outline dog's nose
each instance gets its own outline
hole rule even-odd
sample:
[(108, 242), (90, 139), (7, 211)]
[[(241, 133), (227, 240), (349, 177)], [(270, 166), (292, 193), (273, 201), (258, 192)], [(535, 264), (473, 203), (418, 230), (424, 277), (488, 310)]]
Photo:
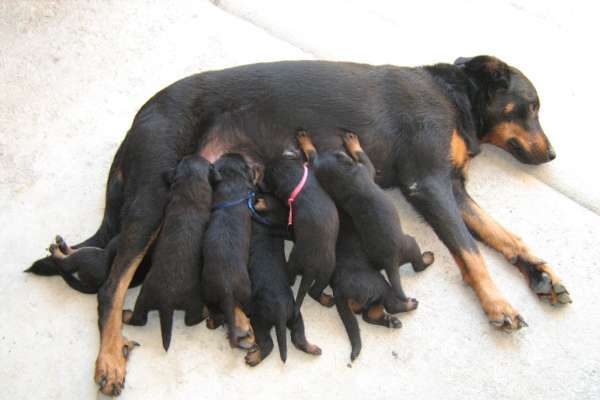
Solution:
[(551, 145), (548, 150), (548, 157), (550, 161), (555, 159), (556, 158), (556, 154), (554, 149)]

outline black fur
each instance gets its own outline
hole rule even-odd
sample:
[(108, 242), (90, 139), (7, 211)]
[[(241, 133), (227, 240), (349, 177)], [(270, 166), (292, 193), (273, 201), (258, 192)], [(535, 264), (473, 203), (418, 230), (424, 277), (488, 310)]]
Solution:
[[(174, 167), (182, 157), (195, 151), (200, 146), (203, 152), (222, 153), (241, 146), (256, 153), (256, 160), (263, 163), (280, 154), (293, 142), (295, 129), (302, 126), (311, 133), (318, 149), (338, 149), (340, 142), (335, 130), (341, 127), (361, 134), (361, 141), (377, 172), (377, 182), (384, 187), (398, 187), (417, 210), (423, 215), (468, 274), (470, 270), (486, 271), (483, 262), (465, 262), (464, 253), (480, 259), (479, 250), (463, 219), (462, 211), (470, 206), (458, 201), (453, 186), (453, 179), (462, 179), (463, 170), (454, 166), (449, 156), (452, 132), (473, 121), (474, 130), (458, 132), (468, 142), (488, 142), (499, 123), (509, 121), (521, 129), (520, 136), (494, 142), (523, 162), (540, 163), (553, 159), (555, 154), (540, 126), (538, 118), (539, 100), (533, 86), (521, 72), (492, 57), (482, 56), (456, 65), (450, 64), (413, 68), (319, 61), (290, 61), (250, 65), (198, 74), (181, 80), (160, 91), (141, 108), (114, 159), (108, 181), (105, 217), (96, 234), (83, 243), (105, 245), (117, 227), (122, 235), (109, 277), (99, 292), (99, 326), (103, 335), (117, 335), (112, 326), (105, 329), (107, 318), (117, 312), (112, 305), (121, 282), (131, 276), (130, 269), (137, 267), (135, 261), (147, 251), (161, 222), (163, 211), (169, 199), (160, 175)], [(103, 349), (96, 377), (106, 394), (122, 383), (124, 367), (112, 365), (118, 357)], [(518, 314), (498, 292), (478, 294), (487, 298), (482, 303), (491, 320), (511, 317), (513, 323)], [(569, 295), (564, 287), (556, 293), (557, 285), (552, 281), (550, 294)], [(543, 145), (528, 150), (522, 145), (531, 139)], [(505, 112), (508, 99), (515, 104), (513, 112)], [(232, 129), (223, 129), (222, 119), (230, 120)], [(119, 190), (112, 190), (114, 178), (118, 181)], [(519, 254), (514, 258), (527, 260), (527, 254)], [(464, 192), (464, 185), (459, 185), (458, 191)], [(539, 266), (528, 261), (536, 271)], [(508, 82), (506, 88), (498, 82)]]
[[(313, 172), (309, 168), (307, 181), (293, 203), (293, 226), (294, 246), (290, 254), (288, 265), (288, 276), (292, 285), (297, 275), (302, 274), (302, 279), (297, 293), (296, 302), (300, 308), (307, 292), (314, 299), (325, 305), (334, 305), (326, 303), (326, 297), (322, 296), (324, 290), (328, 285), (335, 267), (335, 243), (337, 239), (339, 224), (337, 210), (332, 200), (321, 187)], [(268, 164), (266, 168), (264, 180), (266, 184), (280, 200), (286, 203), (295, 187), (299, 184), (304, 172), (303, 161), (300, 153), (288, 150), (286, 154)]]
[[(250, 348), (254, 343), (251, 331), (241, 331), (236, 327), (234, 309), (239, 306), (247, 316), (250, 312), (252, 295), (250, 278), (248, 274), (251, 228), (251, 216), (245, 201), (234, 206), (213, 210), (203, 243), (204, 263), (202, 278), (203, 295), (212, 319), (222, 313), (227, 325), (229, 340), (232, 347)], [(222, 179), (216, 184), (213, 194), (213, 207), (219, 204), (244, 198), (251, 192), (255, 191), (254, 173), (240, 154), (226, 154), (217, 160), (215, 167)]]
[[(248, 364), (254, 366), (266, 358), (271, 352), (273, 348), (273, 342), (271, 338), (271, 328), (275, 327), (275, 331), (281, 360), (285, 362), (287, 358), (287, 340), (286, 325), (291, 331), (292, 343), (300, 350), (314, 354), (320, 354), (320, 349), (308, 343), (305, 336), (304, 325), (299, 306), (295, 303), (292, 290), (288, 284), (284, 246), (284, 240), (278, 231), (253, 220), (250, 250), (249, 272), (252, 285), (252, 309), (251, 322), (255, 333), (259, 354), (248, 353), (246, 360)], [(266, 218), (275, 225), (284, 225), (287, 220), (287, 208), (274, 196), (263, 194), (259, 197), (266, 208), (260, 212)]]
[(124, 322), (133, 325), (146, 325), (149, 310), (158, 310), (164, 350), (168, 350), (171, 338), (173, 314), (175, 309), (185, 310), (185, 325), (195, 325), (204, 319), (203, 303), (200, 288), (200, 281), (202, 257), (202, 239), (209, 220), (212, 201), (211, 174), (212, 166), (198, 154), (184, 158), (177, 167), (173, 175), (168, 204), (166, 208), (164, 220), (153, 255), (153, 264), (138, 297), (133, 312), (124, 311)]
[[(413, 237), (403, 233), (396, 208), (391, 200), (374, 181), (375, 170), (368, 156), (361, 149), (353, 150), (349, 145), (347, 148), (352, 157), (342, 150), (319, 153), (314, 148), (307, 133), (303, 131), (299, 133), (300, 140), (311, 146), (303, 148), (319, 182), (335, 203), (339, 207), (351, 217), (361, 240), (362, 247), (368, 256), (371, 265), (378, 270), (385, 270), (391, 284), (400, 300), (407, 303), (407, 307), (416, 308), (417, 304), (416, 300), (407, 298), (401, 286), (398, 268), (409, 261), (415, 270), (422, 271), (433, 262), (433, 256), (429, 253), (426, 261)], [(360, 146), (358, 138), (354, 133), (346, 132), (343, 141), (352, 141), (355, 146)]]

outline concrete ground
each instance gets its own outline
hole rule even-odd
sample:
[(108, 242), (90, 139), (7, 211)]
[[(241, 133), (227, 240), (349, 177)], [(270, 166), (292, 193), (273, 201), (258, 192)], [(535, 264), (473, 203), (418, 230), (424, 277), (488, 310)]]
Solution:
[[(303, 309), (309, 339), (324, 349), (322, 357), (312, 358), (291, 348), (285, 366), (275, 354), (254, 370), (245, 366), (242, 352), (229, 349), (223, 330), (209, 331), (203, 325), (184, 327), (182, 314), (176, 314), (174, 336), (169, 354), (163, 352), (155, 313), (145, 328), (125, 327), (125, 335), (143, 344), (131, 356), (123, 399), (176, 398), (270, 398), (385, 399), (394, 397), (416, 399), (600, 399), (600, 305), (598, 299), (599, 275), (600, 199), (598, 147), (600, 141), (595, 124), (597, 55), (590, 45), (599, 34), (594, 3), (460, 0), (452, 3), (423, 1), (406, 4), (389, 0), (301, 2), (223, 0), (216, 2), (28, 2), (5, 1), (0, 4), (0, 201), (0, 258), (6, 263), (0, 278), (0, 379), (2, 399), (80, 399), (98, 396), (92, 377), (97, 348), (96, 297), (73, 292), (58, 278), (47, 279), (20, 272), (41, 255), (56, 232), (75, 242), (92, 234), (101, 219), (105, 179), (113, 154), (141, 104), (157, 90), (190, 73), (262, 61), (311, 58), (408, 65), (453, 61), (456, 57), (490, 53), (520, 67), (537, 86), (542, 101), (541, 120), (559, 155), (555, 161), (542, 167), (524, 167), (490, 146), (471, 164), (469, 189), (483, 207), (522, 238), (563, 277), (575, 303), (559, 310), (542, 303), (529, 290), (521, 275), (488, 248), (482, 249), (493, 277), (510, 302), (521, 311), (531, 327), (509, 335), (491, 329), (472, 292), (462, 281), (450, 255), (396, 191), (389, 192), (396, 201), (406, 230), (436, 254), (436, 264), (420, 276), (403, 269), (405, 291), (421, 301), (418, 311), (401, 316), (405, 327), (396, 332), (361, 323), (363, 350), (359, 359), (349, 368), (349, 343), (335, 310), (322, 308), (309, 299)], [(138, 290), (129, 291), (127, 305), (132, 305)]]

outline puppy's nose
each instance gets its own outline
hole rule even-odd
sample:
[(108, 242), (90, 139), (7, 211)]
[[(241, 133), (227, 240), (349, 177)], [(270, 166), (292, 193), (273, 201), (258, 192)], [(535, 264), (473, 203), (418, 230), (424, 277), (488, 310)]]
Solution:
[(548, 156), (549, 160), (554, 160), (556, 158), (556, 154), (554, 149), (551, 145), (548, 150)]

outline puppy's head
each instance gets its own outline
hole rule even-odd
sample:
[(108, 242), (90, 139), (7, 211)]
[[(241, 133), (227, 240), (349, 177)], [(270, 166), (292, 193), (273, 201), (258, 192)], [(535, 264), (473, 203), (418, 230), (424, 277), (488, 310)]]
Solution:
[(218, 177), (218, 173), (215, 171), (213, 166), (203, 157), (197, 154), (184, 157), (173, 170), (168, 171), (163, 174), (163, 177), (165, 181), (169, 186), (182, 179), (193, 178), (202, 181), (211, 182)]
[(215, 172), (218, 176), (218, 180), (240, 178), (244, 179), (253, 185), (256, 185), (262, 178), (262, 173), (263, 169), (260, 164), (256, 163), (240, 154), (236, 153), (229, 153), (223, 155), (215, 162), (214, 166)]
[(476, 108), (483, 130), (480, 137), (480, 142), (492, 144), (501, 148), (513, 155), (520, 162), (530, 164), (540, 164), (553, 160), (556, 155), (540, 124), (538, 115), (540, 104), (538, 96), (534, 86), (519, 70), (508, 65), (499, 59), (489, 56), (478, 56), (471, 58), (460, 58), (455, 61), (455, 65), (462, 69), (475, 83), (478, 89), (477, 93)]

